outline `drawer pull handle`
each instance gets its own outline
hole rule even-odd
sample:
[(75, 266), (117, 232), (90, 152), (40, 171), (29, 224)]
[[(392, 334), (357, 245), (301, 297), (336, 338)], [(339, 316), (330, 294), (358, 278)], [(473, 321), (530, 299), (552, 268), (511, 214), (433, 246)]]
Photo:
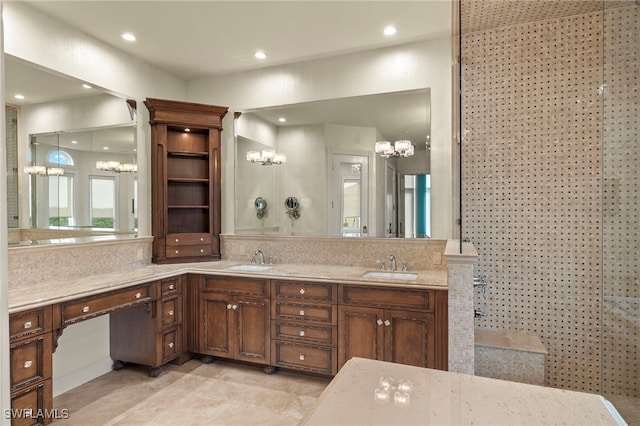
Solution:
[(305, 311), (304, 310), (300, 310), (300, 311), (299, 315), (302, 316), (306, 315), (305, 314)]
[(229, 310), (233, 307), (232, 306), (231, 304), (227, 304), (226, 308)]
[(135, 298), (137, 299), (141, 298), (141, 293), (139, 292), (135, 294)]
[(389, 320), (385, 320), (384, 323), (385, 326), (390, 326), (391, 324)]
[(24, 362), (24, 368), (29, 368), (32, 366), (33, 362), (30, 360)]
[(168, 313), (169, 316), (173, 316), (174, 315), (174, 311), (172, 310), (171, 309)]
[(89, 306), (85, 306), (82, 308), (82, 312), (85, 313), (89, 312), (90, 308)]
[(304, 288), (301, 288), (299, 291), (299, 293), (303, 295), (304, 293), (305, 295), (306, 290), (305, 292)]
[(305, 334), (305, 333), (303, 330), (299, 332), (299, 334), (302, 338)]
[(203, 253), (204, 253), (204, 249), (200, 249), (200, 252)]
[(302, 362), (303, 361), (305, 360), (305, 355), (300, 355), (299, 358)]
[(172, 285), (169, 285), (168, 289), (170, 290), (174, 290), (175, 288), (174, 284), (170, 284)]
[(31, 328), (32, 326), (32, 322), (30, 321), (28, 321), (24, 323), (24, 328), (27, 329)]
[(171, 341), (168, 345), (168, 347), (172, 349), (174, 347), (174, 343), (172, 342)]
[(378, 319), (377, 322), (378, 325), (382, 325), (383, 323), (384, 322), (380, 319)]
[(238, 306), (239, 305), (234, 304), (233, 306), (232, 304), (232, 309), (235, 310), (237, 310)]
[(200, 240), (202, 243), (204, 240), (204, 238), (201, 237)]
[(178, 237), (177, 239), (176, 237), (175, 242), (178, 243), (179, 241)]
[(179, 252), (179, 250), (175, 250), (175, 254), (178, 254)]

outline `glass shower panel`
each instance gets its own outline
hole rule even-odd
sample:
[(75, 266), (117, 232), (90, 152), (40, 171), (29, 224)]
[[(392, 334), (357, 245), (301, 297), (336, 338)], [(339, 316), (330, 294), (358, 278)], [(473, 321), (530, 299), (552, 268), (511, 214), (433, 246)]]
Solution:
[(604, 95), (603, 146), (603, 265), (602, 336), (602, 393), (624, 412), (624, 407), (640, 407), (640, 197), (640, 6), (632, 1), (606, 1), (604, 12), (604, 66), (603, 85), (597, 89)]

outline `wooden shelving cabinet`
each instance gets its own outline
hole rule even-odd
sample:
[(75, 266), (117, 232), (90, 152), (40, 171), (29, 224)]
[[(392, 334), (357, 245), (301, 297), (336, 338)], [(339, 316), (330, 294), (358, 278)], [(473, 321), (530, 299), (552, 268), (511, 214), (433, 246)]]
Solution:
[(152, 208), (153, 262), (158, 263), (171, 263), (216, 260), (220, 259), (221, 195), (220, 181), (221, 177), (220, 148), (222, 121), (227, 112), (227, 107), (147, 98), (145, 104), (149, 110), (152, 133), (151, 161), (152, 165)]

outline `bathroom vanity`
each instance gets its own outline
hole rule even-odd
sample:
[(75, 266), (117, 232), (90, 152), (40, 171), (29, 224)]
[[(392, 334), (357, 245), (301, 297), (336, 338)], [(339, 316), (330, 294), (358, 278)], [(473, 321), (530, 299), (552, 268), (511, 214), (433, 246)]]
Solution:
[[(316, 374), (335, 375), (349, 358), (356, 356), (447, 370), (447, 269), (415, 271), (413, 280), (373, 278), (363, 277), (368, 268), (346, 266), (281, 264), (256, 268), (229, 261), (169, 265), (152, 265), (75, 280), (68, 280), (12, 291), (10, 295), (12, 409), (32, 409), (34, 413), (52, 408), (52, 355), (65, 328), (76, 323), (110, 313), (111, 356), (114, 360), (114, 369), (120, 369), (128, 362), (150, 366), (150, 376), (160, 375), (160, 367), (167, 362), (181, 363), (195, 356), (201, 356), (205, 362), (218, 357), (262, 365), (267, 373), (273, 373), (277, 367)], [(49, 423), (50, 418), (15, 419), (13, 424)]]

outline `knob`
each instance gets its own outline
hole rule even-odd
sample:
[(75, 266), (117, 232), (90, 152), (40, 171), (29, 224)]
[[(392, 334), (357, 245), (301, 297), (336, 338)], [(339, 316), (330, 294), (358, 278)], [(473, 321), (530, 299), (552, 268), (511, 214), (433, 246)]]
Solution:
[(303, 295), (304, 293), (305, 295), (306, 290), (305, 292), (304, 288), (301, 288), (299, 291), (299, 293)]
[(204, 251), (204, 249), (200, 249), (200, 252), (203, 253)]
[(24, 368), (29, 368), (32, 366), (33, 362), (30, 360), (24, 362)]
[(304, 316), (305, 315), (305, 311), (304, 310), (300, 310), (300, 313), (298, 313), (302, 316)]
[(89, 312), (90, 308), (89, 306), (85, 306), (82, 308), (82, 312), (85, 313)]
[(231, 304), (227, 304), (226, 308), (228, 309), (228, 310), (232, 308), (232, 305)]
[(168, 313), (169, 316), (173, 316), (174, 315), (174, 311), (172, 310), (171, 309)]
[(175, 242), (178, 243), (179, 241), (178, 237), (177, 239), (176, 237)]
[(390, 326), (391, 324), (389, 320), (385, 320), (384, 323), (385, 326)]
[(235, 310), (237, 310), (238, 306), (239, 305), (234, 304), (233, 306), (232, 304), (232, 309)]
[(141, 293), (139, 292), (135, 294), (135, 298), (137, 299), (141, 298)]
[(168, 344), (169, 348), (173, 348), (174, 347), (174, 343), (172, 342), (171, 342)]
[(383, 323), (384, 322), (380, 319), (377, 319), (377, 323), (378, 325), (382, 325)]
[(175, 254), (178, 254), (179, 252), (179, 250), (175, 250)]
[(32, 326), (32, 322), (30, 321), (28, 321), (24, 323), (24, 328), (27, 329), (31, 328)]
[(300, 331), (299, 334), (301, 337), (305, 335), (305, 332), (304, 331)]
[(170, 290), (174, 290), (175, 288), (174, 284), (170, 284), (172, 285), (169, 285), (168, 289)]
[(204, 238), (201, 237), (200, 240), (202, 243), (204, 240)]
[(302, 362), (303, 361), (305, 360), (305, 356), (304, 355), (300, 355), (299, 358)]

